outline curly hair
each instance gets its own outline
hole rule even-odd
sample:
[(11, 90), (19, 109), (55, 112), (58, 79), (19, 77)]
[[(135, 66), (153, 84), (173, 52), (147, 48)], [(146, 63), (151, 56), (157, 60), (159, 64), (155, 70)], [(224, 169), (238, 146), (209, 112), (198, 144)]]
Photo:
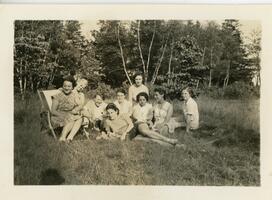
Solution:
[(139, 99), (142, 95), (146, 100), (147, 102), (149, 99), (149, 97), (147, 93), (145, 92), (140, 92), (136, 97), (137, 102), (139, 102)]
[(110, 109), (111, 109), (117, 112), (118, 116), (119, 114), (119, 110), (117, 106), (113, 103), (109, 103), (106, 107), (106, 111)]
[(63, 83), (66, 81), (71, 82), (73, 87), (73, 89), (76, 85), (76, 82), (73, 76), (65, 76), (63, 79)]
[(166, 99), (166, 93), (165, 89), (161, 88), (157, 87), (159, 88), (155, 88), (154, 91), (154, 93), (157, 92), (161, 95), (163, 95), (163, 99)]

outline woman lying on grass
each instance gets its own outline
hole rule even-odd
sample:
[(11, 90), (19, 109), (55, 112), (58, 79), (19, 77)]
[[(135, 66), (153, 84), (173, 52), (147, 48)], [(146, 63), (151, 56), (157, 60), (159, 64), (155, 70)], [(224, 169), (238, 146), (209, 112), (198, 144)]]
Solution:
[(126, 136), (133, 130), (133, 124), (131, 119), (128, 114), (119, 114), (119, 110), (115, 104), (113, 103), (109, 103), (106, 108), (106, 110), (108, 114), (108, 119), (106, 119), (103, 125), (104, 125), (104, 132), (103, 130), (101, 136), (98, 136), (97, 139), (101, 139), (101, 138), (105, 139), (109, 139), (120, 138), (120, 140), (125, 140)]
[(133, 113), (132, 115), (135, 121), (135, 124), (137, 132), (138, 133), (146, 137), (156, 140), (171, 144), (172, 145), (176, 145), (178, 141), (177, 139), (171, 139), (162, 135), (155, 131), (151, 129), (153, 125), (152, 120), (153, 116), (153, 112), (152, 105), (148, 103), (148, 94), (144, 92), (142, 92), (137, 95), (137, 102), (138, 102), (133, 108)]
[(157, 131), (161, 134), (166, 136), (170, 134), (168, 133), (174, 133), (175, 128), (180, 127), (181, 125), (181, 123), (176, 122), (175, 118), (172, 117), (173, 113), (173, 108), (172, 104), (165, 100), (165, 92), (163, 89), (157, 88), (154, 91), (155, 94), (154, 95), (156, 102), (153, 109), (154, 109), (154, 114), (155, 122), (153, 128), (153, 130)]
[[(61, 91), (60, 89), (60, 93), (56, 94), (53, 98), (52, 103), (52, 115), (51, 119), (52, 123), (55, 128), (59, 127), (63, 127), (61, 135), (59, 139), (59, 141), (71, 141), (78, 131), (81, 126), (82, 120), (82, 118), (80, 114), (80, 111), (82, 107), (80, 104), (79, 100), (78, 95), (77, 93), (73, 91), (74, 85), (75, 87), (75, 82), (73, 78), (69, 76), (69, 77), (64, 78), (63, 87)], [(67, 137), (68, 133), (70, 135)]]
[(195, 130), (199, 128), (199, 115), (197, 103), (195, 101), (192, 97), (194, 96), (193, 92), (191, 88), (188, 87), (182, 90), (182, 96), (184, 101), (182, 107), (183, 112), (185, 120), (186, 132), (189, 133), (191, 129), (192, 130)]

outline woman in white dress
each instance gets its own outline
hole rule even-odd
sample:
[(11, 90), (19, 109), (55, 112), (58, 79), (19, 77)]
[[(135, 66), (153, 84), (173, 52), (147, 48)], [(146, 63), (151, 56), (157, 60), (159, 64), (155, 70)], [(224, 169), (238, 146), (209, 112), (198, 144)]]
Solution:
[(182, 96), (184, 100), (182, 107), (183, 112), (185, 120), (186, 130), (187, 134), (188, 132), (189, 134), (190, 130), (195, 130), (199, 128), (199, 115), (198, 106), (196, 102), (192, 97), (193, 95), (194, 97), (193, 92), (191, 88), (188, 87), (182, 90)]
[(145, 92), (145, 93), (149, 94), (149, 90), (148, 89), (143, 83), (143, 75), (139, 74), (136, 74), (134, 80), (135, 80), (135, 84), (134, 84), (129, 87), (128, 94), (128, 99), (133, 105), (137, 103), (137, 98), (136, 100), (137, 95), (141, 92)]
[(143, 135), (144, 136), (152, 139), (161, 141), (172, 145), (176, 145), (178, 141), (177, 139), (173, 139), (166, 137), (155, 131), (151, 128), (153, 125), (152, 120), (153, 114), (153, 110), (152, 105), (148, 103), (148, 94), (144, 92), (142, 92), (138, 94), (136, 99), (138, 103), (133, 107), (133, 111), (132, 116), (135, 121), (135, 126), (138, 133)]
[(127, 100), (126, 100), (125, 96), (126, 98), (126, 91), (124, 89), (121, 89), (117, 90), (117, 99), (118, 100), (114, 101), (114, 103), (117, 107), (119, 110), (119, 114), (128, 114), (126, 115), (131, 116), (132, 112), (132, 103)]
[(155, 89), (154, 90), (154, 95), (156, 102), (154, 106), (154, 114), (155, 122), (153, 128), (155, 130), (160, 132), (161, 134), (166, 135), (174, 133), (175, 128), (180, 127), (181, 125), (181, 123), (176, 122), (175, 118), (172, 117), (173, 113), (173, 105), (167, 101), (165, 99), (165, 92), (163, 89), (157, 88)]

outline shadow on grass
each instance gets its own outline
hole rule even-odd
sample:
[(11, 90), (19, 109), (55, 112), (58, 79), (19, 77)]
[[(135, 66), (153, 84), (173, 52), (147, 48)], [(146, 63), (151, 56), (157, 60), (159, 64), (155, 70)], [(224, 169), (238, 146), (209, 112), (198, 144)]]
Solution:
[(50, 169), (47, 169), (41, 172), (41, 176), (40, 180), (39, 185), (60, 185), (64, 183), (65, 181), (65, 180), (60, 174), (58, 171), (58, 170), (52, 168), (48, 168)]

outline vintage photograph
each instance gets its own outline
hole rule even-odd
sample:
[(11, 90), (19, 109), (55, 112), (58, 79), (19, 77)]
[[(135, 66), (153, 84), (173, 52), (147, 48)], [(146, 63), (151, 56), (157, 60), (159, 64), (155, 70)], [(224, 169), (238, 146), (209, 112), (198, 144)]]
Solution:
[(235, 19), (193, 20), (146, 19), (124, 20), (14, 20), (13, 64), (14, 122), (14, 185), (132, 185), (225, 186), (260, 186), (260, 105), (262, 30), (261, 21), (253, 20), (243, 20)]

